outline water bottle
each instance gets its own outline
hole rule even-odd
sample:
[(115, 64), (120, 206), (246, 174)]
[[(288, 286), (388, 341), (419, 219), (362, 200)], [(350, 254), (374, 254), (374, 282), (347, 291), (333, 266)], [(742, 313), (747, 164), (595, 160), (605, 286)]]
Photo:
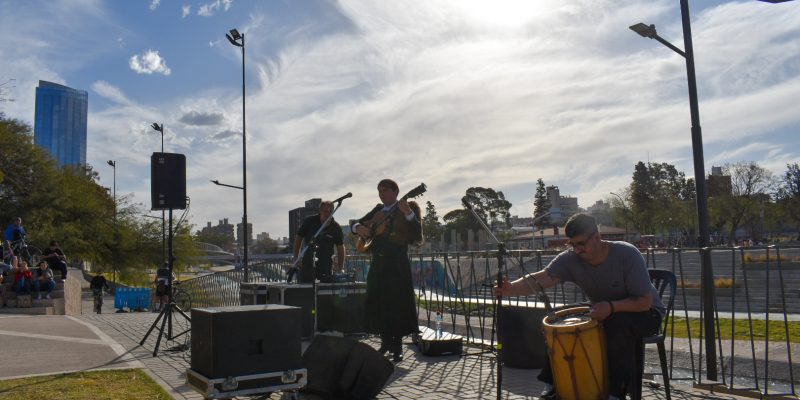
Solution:
[(440, 311), (437, 311), (435, 319), (436, 337), (437, 338), (442, 338), (442, 328), (443, 316)]

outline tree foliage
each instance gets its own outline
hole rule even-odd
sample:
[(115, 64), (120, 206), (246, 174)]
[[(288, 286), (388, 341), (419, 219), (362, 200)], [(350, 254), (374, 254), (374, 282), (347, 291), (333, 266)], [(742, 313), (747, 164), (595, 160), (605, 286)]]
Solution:
[(785, 210), (785, 216), (793, 225), (794, 229), (800, 231), (800, 164), (795, 163), (793, 164), (787, 164), (787, 169), (784, 174), (777, 193), (777, 198), (782, 210)]
[(689, 207), (694, 199), (693, 179), (686, 179), (685, 174), (668, 163), (644, 163), (640, 161), (635, 165), (632, 181), (630, 187), (631, 219), (636, 229), (643, 233), (654, 233), (659, 231), (680, 229), (687, 230), (691, 225)]
[(538, 178), (536, 186), (536, 191), (534, 197), (534, 208), (533, 212), (534, 220), (539, 218), (535, 224), (536, 227), (546, 227), (551, 225), (551, 221), (550, 216), (542, 216), (547, 213), (551, 207), (550, 201), (547, 196), (546, 188), (545, 184), (541, 178)]
[(502, 191), (496, 191), (492, 188), (474, 187), (470, 187), (462, 198), (462, 202), (467, 202), (483, 220), (491, 227), (496, 227), (505, 228), (509, 226), (510, 210), (512, 204), (506, 200)]
[(442, 232), (442, 226), (439, 221), (439, 217), (434, 205), (429, 200), (426, 203), (425, 215), (422, 219), (423, 236), (425, 237), (425, 241), (433, 241), (438, 239)]
[[(17, 120), (0, 119), (0, 177), (0, 222), (3, 227), (16, 217), (21, 217), (28, 233), (28, 243), (44, 249), (52, 239), (58, 241), (70, 260), (92, 261), (106, 271), (117, 270), (123, 278), (141, 276), (147, 268), (153, 268), (162, 262), (160, 224), (143, 220), (144, 206), (130, 203), (125, 196), (119, 197), (115, 208), (113, 196), (98, 183), (98, 175), (90, 166), (80, 167), (70, 166), (59, 168), (55, 160), (44, 150), (33, 144), (31, 127)], [(187, 229), (181, 229), (174, 242), (180, 266), (186, 265), (193, 248)]]
[[(753, 162), (741, 162), (726, 164), (723, 168), (723, 174), (731, 177), (731, 192), (718, 196), (712, 203), (710, 214), (715, 215), (711, 219), (728, 228), (728, 236), (732, 244), (734, 244), (735, 232), (744, 225), (752, 225), (756, 219), (763, 221), (765, 204), (770, 203), (771, 195), (777, 187), (777, 180), (770, 171)], [(751, 232), (752, 236), (758, 232)]]

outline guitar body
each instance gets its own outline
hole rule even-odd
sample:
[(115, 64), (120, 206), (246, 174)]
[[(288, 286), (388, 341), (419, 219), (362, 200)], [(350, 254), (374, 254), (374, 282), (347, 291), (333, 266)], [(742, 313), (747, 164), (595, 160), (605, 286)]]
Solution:
[(377, 210), (368, 221), (362, 222), (362, 225), (368, 227), (370, 230), (370, 235), (367, 237), (359, 237), (357, 241), (356, 248), (359, 253), (364, 253), (369, 252), (374, 238), (382, 235), (386, 233), (387, 223), (391, 221), (394, 218), (397, 205), (401, 201), (420, 196), (426, 191), (426, 185), (423, 183), (413, 189), (399, 200), (388, 212), (384, 212)]

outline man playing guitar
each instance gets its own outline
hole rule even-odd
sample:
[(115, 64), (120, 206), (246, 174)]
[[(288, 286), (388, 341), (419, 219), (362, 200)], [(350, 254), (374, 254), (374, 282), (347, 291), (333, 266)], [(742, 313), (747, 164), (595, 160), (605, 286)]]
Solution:
[(367, 291), (365, 311), (365, 328), (368, 333), (379, 334), (381, 338), (381, 346), (379, 350), (382, 354), (391, 351), (395, 362), (402, 361), (402, 336), (418, 332), (418, 325), (408, 251), (408, 245), (421, 241), (422, 235), (420, 208), (415, 202), (408, 202), (406, 198), (418, 196), (425, 191), (424, 183), (398, 201), (399, 187), (392, 179), (384, 179), (379, 182), (377, 189), (381, 202), (351, 227), (351, 232), (360, 236), (360, 240), (369, 240), (368, 249), (373, 257), (367, 277)]

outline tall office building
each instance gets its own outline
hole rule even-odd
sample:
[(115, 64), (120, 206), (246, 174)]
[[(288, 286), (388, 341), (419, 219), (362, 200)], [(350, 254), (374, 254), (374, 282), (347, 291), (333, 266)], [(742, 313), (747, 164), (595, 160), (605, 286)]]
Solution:
[(78, 90), (50, 82), (40, 80), (36, 92), (34, 142), (43, 148), (47, 149), (57, 161), (59, 166), (72, 165), (86, 165), (88, 95), (86, 91)]

